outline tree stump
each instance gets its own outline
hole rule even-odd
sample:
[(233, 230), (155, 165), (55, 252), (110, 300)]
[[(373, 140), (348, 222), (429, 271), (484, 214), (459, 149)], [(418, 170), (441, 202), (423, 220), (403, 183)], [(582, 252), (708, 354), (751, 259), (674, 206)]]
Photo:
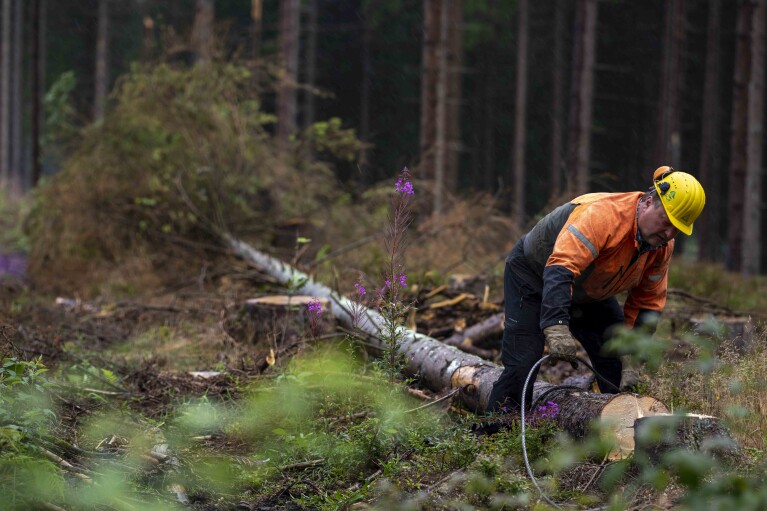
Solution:
[(694, 315), (690, 319), (691, 331), (697, 335), (711, 338), (715, 343), (719, 352), (729, 348), (741, 355), (753, 353), (754, 345), (753, 340), (754, 326), (750, 316), (713, 314), (712, 313)]
[(691, 414), (682, 415), (666, 414), (658, 414), (654, 416), (638, 418), (635, 425), (635, 457), (649, 461), (653, 466), (663, 463), (663, 455), (669, 452), (680, 449), (710, 453), (714, 458), (727, 463), (736, 464), (744, 458), (741, 448), (718, 418), (710, 416)]
[[(241, 304), (228, 307), (223, 313), (222, 326), (229, 336), (239, 343), (253, 346), (258, 349), (267, 348), (279, 348), (292, 343), (303, 337), (315, 337), (335, 332), (336, 322), (332, 315), (328, 313), (330, 302), (328, 298), (318, 298), (302, 295), (275, 295), (250, 299)], [(309, 303), (317, 301), (323, 309), (321, 314), (308, 310)]]

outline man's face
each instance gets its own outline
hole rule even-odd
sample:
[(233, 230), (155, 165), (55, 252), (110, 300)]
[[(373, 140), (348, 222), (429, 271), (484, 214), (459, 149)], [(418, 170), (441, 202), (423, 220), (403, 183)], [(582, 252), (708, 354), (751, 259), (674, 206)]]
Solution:
[(652, 197), (648, 196), (641, 205), (638, 217), (638, 227), (643, 239), (652, 246), (659, 246), (675, 238), (679, 231), (670, 221), (662, 205), (654, 202)]

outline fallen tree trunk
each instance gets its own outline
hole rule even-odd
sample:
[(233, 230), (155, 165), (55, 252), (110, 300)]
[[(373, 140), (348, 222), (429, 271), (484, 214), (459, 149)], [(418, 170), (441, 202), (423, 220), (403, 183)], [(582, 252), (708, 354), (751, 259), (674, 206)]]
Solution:
[[(434, 391), (461, 389), (456, 396), (457, 403), (471, 411), (482, 413), (487, 405), (492, 386), (502, 372), (501, 367), (432, 338), (400, 326), (400, 344), (397, 351), (407, 360), (405, 371), (418, 379), (420, 383)], [(612, 457), (619, 458), (633, 451), (635, 443), (634, 426), (637, 419), (669, 412), (664, 405), (653, 397), (628, 394), (598, 394), (571, 387), (563, 387), (536, 381), (534, 388), (534, 402), (555, 402), (559, 408), (557, 420), (564, 429), (575, 436), (583, 436), (594, 421), (599, 421), (604, 430), (611, 431), (619, 447)], [(225, 240), (234, 253), (262, 269), (282, 283), (305, 282), (296, 292), (306, 295), (330, 300), (330, 311), (341, 324), (351, 329), (357, 329), (368, 335), (368, 342), (381, 353), (385, 347), (381, 334), (385, 326), (384, 318), (376, 311), (365, 308), (362, 320), (355, 324), (353, 311), (358, 305), (324, 285), (316, 282), (308, 275), (230, 236), (224, 236)], [(649, 418), (644, 424), (652, 423)]]

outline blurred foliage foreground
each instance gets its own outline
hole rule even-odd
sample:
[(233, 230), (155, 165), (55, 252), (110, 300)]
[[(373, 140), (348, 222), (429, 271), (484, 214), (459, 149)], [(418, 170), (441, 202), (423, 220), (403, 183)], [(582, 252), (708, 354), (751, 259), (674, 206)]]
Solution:
[[(226, 231), (303, 265), (349, 285), (363, 273), (373, 280), (391, 248), (372, 243), (346, 250), (367, 239), (378, 240), (389, 215), (390, 183), (362, 191), (337, 183), (334, 172), (353, 161), (362, 146), (338, 119), (315, 124), (281, 152), (268, 131), (274, 119), (260, 110), (258, 86), (251, 71), (232, 65), (179, 69), (166, 66), (133, 70), (115, 89), (112, 112), (79, 135), (64, 169), (37, 189), (25, 222), (27, 238), (16, 247), (30, 250), (30, 288), (3, 285), (0, 333), (0, 509), (141, 509), (351, 510), (550, 509), (524, 471), (519, 418), (502, 416), (500, 432), (487, 437), (471, 433), (479, 419), (451, 407), (449, 398), (425, 403), (408, 395), (407, 380), (393, 380), (385, 362), (371, 365), (357, 338), (307, 339), (299, 355), (271, 362), (262, 374), (245, 366), (249, 349), (228, 344), (216, 325), (225, 300), (267, 292), (291, 292), (268, 283), (213, 299), (206, 285), (233, 286), (226, 276), (200, 275), (197, 294), (175, 295), (157, 307), (149, 290), (198, 273), (221, 256), (217, 233)], [(766, 509), (764, 464), (767, 343), (759, 331), (752, 353), (745, 357), (692, 335), (686, 341), (696, 348), (684, 359), (667, 360), (651, 339), (634, 338), (652, 376), (645, 389), (676, 410), (700, 411), (723, 417), (747, 452), (741, 464), (729, 467), (704, 452), (670, 451), (658, 466), (631, 459), (608, 463), (609, 445), (599, 433), (575, 442), (558, 430), (549, 410), (534, 412), (526, 434), (527, 449), (541, 490), (563, 506), (590, 509)], [(487, 197), (450, 202), (449, 213), (436, 219), (427, 208), (428, 190), (416, 183), (421, 203), (414, 203), (414, 241), (406, 249), (410, 280), (420, 285), (458, 268), (476, 273), (497, 264), (515, 237)], [(707, 272), (705, 285), (736, 300), (740, 293), (722, 271)], [(99, 298), (95, 305), (69, 300), (64, 311), (31, 290)], [(756, 308), (762, 302), (743, 299), (739, 302)], [(216, 371), (190, 375), (189, 369)]]

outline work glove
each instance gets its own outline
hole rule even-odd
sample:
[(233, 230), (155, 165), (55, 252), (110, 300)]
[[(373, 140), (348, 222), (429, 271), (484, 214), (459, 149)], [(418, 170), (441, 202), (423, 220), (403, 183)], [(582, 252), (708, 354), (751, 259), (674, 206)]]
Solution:
[(620, 392), (632, 392), (640, 379), (640, 372), (639, 365), (635, 359), (627, 355), (625, 355), (620, 357), (622, 368), (620, 386)]
[(575, 359), (578, 349), (576, 340), (573, 337), (567, 325), (553, 325), (542, 329), (545, 336), (545, 341), (551, 355), (557, 358), (570, 361), (573, 369), (579, 367)]

